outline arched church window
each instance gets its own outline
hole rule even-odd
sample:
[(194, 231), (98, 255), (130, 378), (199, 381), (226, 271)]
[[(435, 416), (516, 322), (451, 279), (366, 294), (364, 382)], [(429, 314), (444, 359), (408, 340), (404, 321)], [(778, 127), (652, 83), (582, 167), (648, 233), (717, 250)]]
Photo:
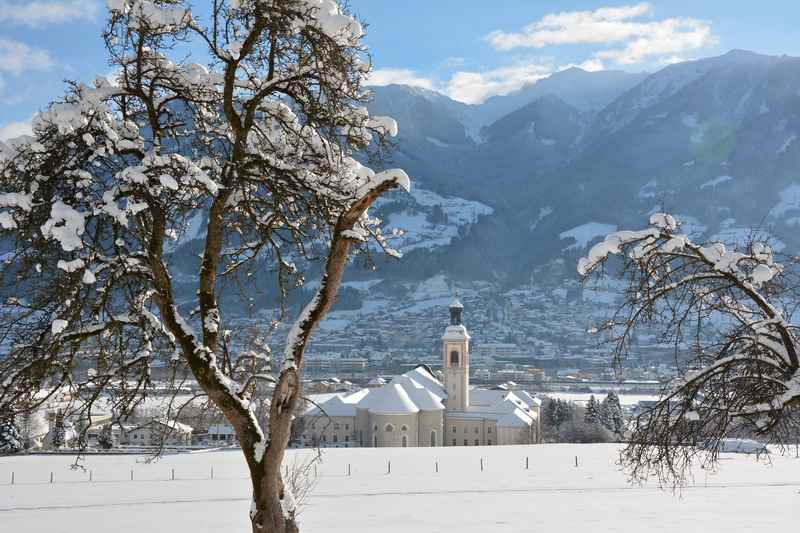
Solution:
[(436, 445), (436, 433), (435, 431), (431, 431), (430, 439), (431, 447), (435, 447)]
[(387, 432), (391, 432), (394, 430), (394, 426), (391, 424), (387, 424), (385, 427), (385, 431)]
[(459, 353), (457, 350), (453, 350), (450, 354), (450, 363), (453, 364), (459, 364)]
[(402, 440), (402, 447), (407, 447), (408, 443), (408, 437), (405, 435), (403, 435)]
[(402, 425), (401, 427), (401, 431), (405, 432), (408, 431), (408, 426), (406, 425)]

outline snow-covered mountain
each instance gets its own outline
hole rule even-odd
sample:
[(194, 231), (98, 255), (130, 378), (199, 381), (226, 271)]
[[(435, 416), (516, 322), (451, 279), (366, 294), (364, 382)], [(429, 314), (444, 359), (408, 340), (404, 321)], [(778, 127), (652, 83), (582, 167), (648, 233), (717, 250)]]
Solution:
[[(754, 226), (774, 234), (776, 246), (800, 250), (800, 239), (796, 234), (800, 215), (800, 59), (735, 50), (721, 56), (670, 65), (650, 75), (583, 71), (575, 68), (560, 72), (514, 94), (491, 98), (479, 106), (464, 105), (432, 91), (396, 86), (375, 88), (374, 112), (394, 114), (402, 130), (392, 162), (407, 169), (417, 184), (436, 193), (483, 204), (494, 210), (443, 249), (432, 250), (424, 262), (426, 276), (432, 269), (476, 279), (514, 279), (529, 276), (532, 266), (565, 256), (571, 260), (593, 242), (583, 229), (642, 226), (648, 212), (663, 208), (679, 212), (696, 235), (733, 240), (744, 237)], [(415, 265), (405, 264), (403, 269), (388, 268), (392, 275), (415, 276)]]
[[(387, 228), (405, 230), (393, 244), (406, 254), (402, 262), (375, 256), (384, 285), (417, 283), (443, 275), (452, 280), (487, 281), (512, 287), (531, 278), (541, 265), (557, 263), (567, 277), (573, 276), (575, 259), (611, 228), (641, 228), (650, 212), (661, 208), (674, 211), (696, 237), (735, 241), (748, 236), (753, 228), (772, 233), (777, 250), (800, 251), (800, 102), (800, 58), (769, 56), (736, 50), (722, 56), (671, 65), (649, 75), (567, 69), (510, 95), (491, 98), (481, 105), (467, 105), (426, 89), (394, 85), (374, 88), (371, 113), (396, 117), (401, 130), (386, 166), (402, 166), (414, 180), (412, 195), (393, 193), (380, 203), (375, 213), (385, 219)], [(176, 246), (174, 261), (197, 262), (197, 241), (191, 238), (203, 232), (197, 221), (187, 221), (187, 231)], [(374, 277), (355, 266), (347, 278), (357, 284)]]

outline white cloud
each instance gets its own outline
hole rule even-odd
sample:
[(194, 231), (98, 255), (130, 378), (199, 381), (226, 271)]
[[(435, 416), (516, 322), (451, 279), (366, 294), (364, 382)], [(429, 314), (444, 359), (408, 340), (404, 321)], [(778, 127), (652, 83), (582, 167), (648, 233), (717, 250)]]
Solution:
[(476, 104), (481, 103), (492, 96), (509, 94), (550, 75), (554, 72), (576, 66), (588, 71), (603, 70), (603, 63), (599, 60), (591, 59), (579, 64), (555, 66), (551, 61), (543, 59), (537, 62), (522, 62), (489, 70), (477, 71), (469, 71), (465, 70), (454, 72), (450, 78), (443, 82), (425, 77), (410, 69), (378, 69), (370, 75), (366, 85), (376, 86), (399, 84), (421, 87), (439, 92), (463, 103)]
[(412, 70), (408, 69), (391, 68), (375, 69), (370, 74), (365, 85), (382, 86), (392, 84), (399, 84), (420, 87), (431, 90), (435, 90), (435, 83), (431, 79), (420, 76)]
[(9, 39), (0, 38), (0, 72), (8, 72), (14, 74), (19, 74), (25, 71), (36, 70), (45, 70), (51, 68), (54, 64), (53, 60), (46, 50), (31, 47), (24, 43)]
[(561, 67), (562, 70), (568, 68), (573, 67), (577, 67), (589, 72), (593, 72), (600, 71), (605, 69), (604, 63), (600, 60), (595, 58), (591, 58), (577, 64), (569, 64)]
[(484, 38), (496, 50), (505, 51), (520, 48), (541, 48), (553, 45), (578, 44), (619, 44), (622, 46), (598, 51), (589, 59), (595, 61), (609, 60), (626, 65), (640, 63), (654, 56), (672, 56), (718, 42), (708, 22), (691, 18), (668, 18), (659, 20), (641, 21), (642, 17), (654, 15), (653, 8), (648, 2), (612, 8), (605, 7), (592, 11), (574, 11), (551, 14), (523, 27), (519, 32), (509, 33), (501, 31), (492, 32)]
[(12, 122), (0, 126), (0, 141), (5, 141), (24, 135), (31, 135), (32, 133), (31, 121), (29, 119), (28, 121)]
[(479, 72), (460, 71), (453, 74), (447, 84), (446, 93), (455, 100), (467, 103), (481, 103), (487, 98), (494, 95), (504, 95), (515, 91), (527, 84), (532, 83), (547, 76), (553, 72), (554, 68), (549, 64), (528, 63), (520, 64)]
[(549, 45), (584, 43), (601, 43), (622, 41), (640, 32), (646, 24), (629, 22), (626, 20), (648, 14), (653, 10), (647, 2), (630, 6), (624, 6), (617, 8), (601, 8), (594, 11), (574, 11), (549, 14), (539, 20), (524, 26), (520, 32), (514, 33), (495, 31), (486, 36), (485, 40), (495, 49), (504, 51), (523, 47), (542, 48)]
[(0, 24), (5, 23), (39, 27), (50, 24), (62, 23), (77, 20), (95, 20), (99, 12), (99, 7), (96, 0), (66, 0), (50, 1), (0, 0)]

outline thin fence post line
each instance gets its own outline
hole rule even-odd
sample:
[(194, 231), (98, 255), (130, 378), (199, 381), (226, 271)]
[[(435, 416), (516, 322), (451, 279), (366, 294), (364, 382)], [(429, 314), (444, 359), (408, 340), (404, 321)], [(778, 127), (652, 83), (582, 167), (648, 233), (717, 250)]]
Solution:
[(389, 459), (388, 463), (388, 467), (387, 474), (391, 474), (391, 462)]
[(483, 473), (484, 470), (484, 466), (483, 459), (481, 456), (480, 461), (480, 468)]
[(526, 470), (529, 469), (529, 457), (526, 456), (525, 466)]
[(210, 479), (214, 480), (214, 468), (212, 464), (210, 471)]
[(89, 473), (89, 481), (92, 482), (93, 480), (93, 470), (90, 470)]
[(348, 463), (348, 474), (346, 475), (351, 476), (351, 465), (352, 464)]
[(14, 485), (15, 483), (15, 472), (12, 471), (11, 478), (11, 485)]
[(438, 461), (439, 460), (435, 461), (435, 472), (438, 473), (439, 471)]
[(577, 469), (578, 465), (578, 457), (576, 454), (575, 459), (575, 466)]
[(50, 484), (53, 484), (54, 480), (54, 476), (52, 471), (50, 474)]
[(171, 470), (171, 479), (174, 480), (175, 480), (175, 470), (173, 467)]
[(131, 469), (130, 474), (130, 480), (133, 481), (134, 479), (134, 473), (133, 469)]

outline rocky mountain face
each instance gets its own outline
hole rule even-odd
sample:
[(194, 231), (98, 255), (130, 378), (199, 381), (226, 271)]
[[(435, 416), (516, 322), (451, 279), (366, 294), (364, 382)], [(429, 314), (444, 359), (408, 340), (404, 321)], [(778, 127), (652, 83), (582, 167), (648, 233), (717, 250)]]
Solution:
[(455, 278), (489, 280), (511, 283), (531, 277), (532, 267), (563, 258), (568, 265), (603, 233), (618, 227), (642, 227), (650, 211), (665, 209), (681, 215), (688, 230), (700, 237), (734, 242), (743, 239), (755, 228), (772, 235), (776, 249), (797, 250), (800, 245), (795, 229), (800, 223), (800, 116), (800, 58), (766, 56), (744, 51), (733, 51), (722, 56), (671, 65), (650, 75), (615, 72), (585, 72), (573, 67), (510, 95), (492, 98), (477, 106), (464, 105), (433, 92), (400, 86), (376, 87), (372, 113), (396, 116), (401, 132), (390, 164), (405, 167), (418, 186), (446, 197), (458, 197), (487, 207), (475, 223), (460, 227), (459, 236), (446, 245), (411, 251), (401, 263), (381, 265), (385, 276), (426, 278), (441, 272)]

